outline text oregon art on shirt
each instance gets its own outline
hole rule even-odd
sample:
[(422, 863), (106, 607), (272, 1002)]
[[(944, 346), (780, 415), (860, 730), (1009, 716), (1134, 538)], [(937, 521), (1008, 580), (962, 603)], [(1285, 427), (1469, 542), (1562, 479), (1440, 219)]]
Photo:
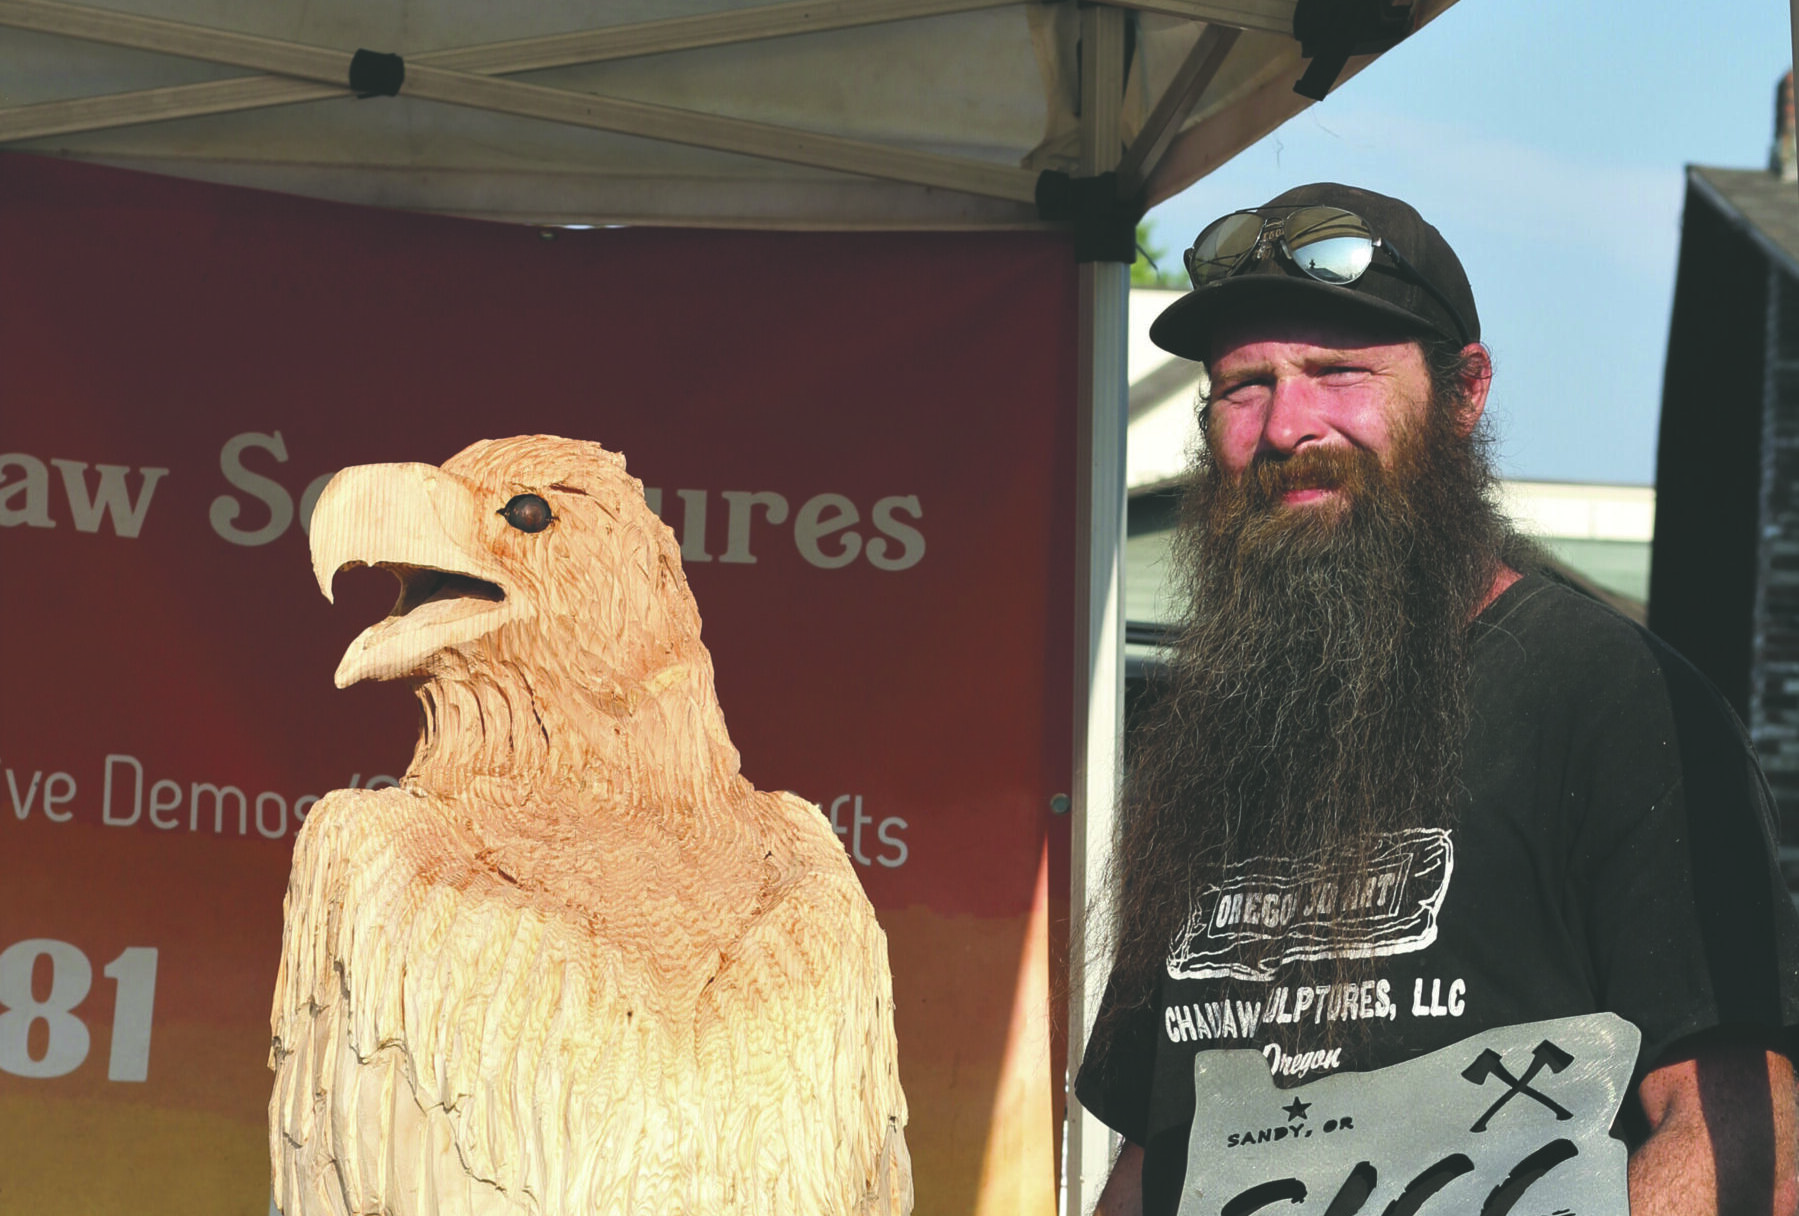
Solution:
[(1454, 859), (1450, 832), (1437, 828), (1420, 828), (1384, 835), (1373, 850), (1365, 877), (1352, 889), (1342, 889), (1318, 855), (1296, 860), (1256, 858), (1241, 862), (1205, 888), (1173, 942), (1166, 964), (1169, 977), (1178, 980), (1222, 978), (1270, 983), (1287, 963), (1328, 959), (1380, 957), (1423, 950), (1436, 940), (1438, 915), (1448, 891)]

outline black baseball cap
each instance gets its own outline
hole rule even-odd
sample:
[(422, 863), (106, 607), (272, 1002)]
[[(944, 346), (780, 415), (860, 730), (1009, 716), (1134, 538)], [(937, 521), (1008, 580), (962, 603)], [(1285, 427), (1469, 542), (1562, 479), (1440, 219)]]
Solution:
[(1349, 284), (1329, 284), (1310, 277), (1276, 252), (1235, 273), (1196, 288), (1163, 311), (1151, 325), (1150, 336), (1158, 346), (1178, 356), (1203, 362), (1212, 333), (1220, 324), (1249, 315), (1288, 314), (1361, 317), (1393, 323), (1404, 331), (1462, 341), (1479, 341), (1480, 327), (1472, 292), (1460, 261), (1440, 232), (1403, 201), (1360, 188), (1333, 183), (1315, 183), (1288, 190), (1257, 210), (1277, 219), (1280, 209), (1322, 205), (1340, 208), (1361, 217), (1375, 236), (1386, 242), (1453, 305), (1463, 324), (1392, 258), (1376, 253), (1366, 272)]

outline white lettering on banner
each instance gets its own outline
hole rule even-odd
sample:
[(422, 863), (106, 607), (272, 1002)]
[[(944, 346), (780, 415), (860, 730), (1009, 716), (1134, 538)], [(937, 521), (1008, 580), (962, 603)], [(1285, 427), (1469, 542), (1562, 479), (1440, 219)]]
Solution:
[(32, 805), (35, 800), (42, 774), (41, 770), (34, 770), (23, 801), (21, 802), (15, 774), (10, 767), (6, 771), (6, 777), (15, 816), (22, 820), (28, 816)]
[[(93, 466), (99, 477), (90, 495), (87, 462), (55, 458), (50, 461), (59, 470), (70, 517), (77, 531), (95, 534), (108, 519), (115, 535), (125, 538), (139, 537), (158, 481), (170, 471), (165, 468), (144, 467), (134, 470), (126, 465), (100, 464)], [(50, 480), (43, 460), (21, 453), (0, 454), (0, 526), (29, 526), (52, 529), (56, 524), (50, 510)], [(134, 500), (127, 479), (135, 470), (140, 487)], [(15, 469), (21, 476), (9, 476)]]
[(889, 817), (882, 820), (878, 827), (877, 836), (881, 843), (897, 850), (895, 856), (890, 859), (884, 854), (877, 856), (876, 861), (885, 867), (896, 868), (904, 864), (909, 854), (908, 846), (894, 835), (889, 835), (890, 831), (903, 830), (909, 826), (905, 820), (898, 817)]
[(209, 793), (212, 797), (214, 834), (220, 834), (224, 830), (226, 798), (235, 799), (239, 836), (247, 834), (248, 805), (243, 790), (229, 785), (222, 787), (208, 783), (195, 782), (190, 785), (190, 810), (189, 831), (197, 831), (200, 821), (201, 801), (203, 794)]
[[(862, 548), (862, 539), (859, 533), (847, 530), (859, 521), (859, 514), (853, 502), (841, 494), (820, 494), (809, 501), (799, 510), (795, 525), (795, 543), (802, 556), (809, 564), (828, 569), (840, 568), (854, 561)], [(836, 553), (826, 553), (820, 544), (820, 540), (840, 532), (845, 534), (834, 542), (838, 547)]]
[[(76, 785), (72, 776), (68, 773), (59, 771), (51, 774), (45, 783), (44, 790), (43, 812), (46, 818), (56, 822), (69, 822), (73, 817), (72, 812), (66, 811), (59, 812), (55, 808), (72, 800), (76, 792)], [(65, 792), (59, 795), (57, 791), (59, 782)]]
[[(868, 561), (878, 569), (893, 571), (908, 569), (922, 560), (925, 550), (924, 537), (918, 530), (895, 519), (895, 512), (903, 511), (914, 520), (922, 519), (922, 508), (916, 495), (885, 497), (876, 501), (873, 512), (874, 527), (886, 536), (869, 539), (865, 550)], [(893, 557), (887, 557), (888, 541), (886, 537), (900, 542), (901, 552)]]
[[(805, 562), (819, 569), (843, 569), (861, 560), (886, 573), (915, 567), (926, 554), (926, 538), (915, 524), (925, 517), (921, 500), (915, 493), (878, 498), (865, 518), (854, 499), (841, 493), (816, 493), (793, 510), (786, 495), (772, 491), (725, 490), (725, 548), (716, 560), (725, 564), (757, 564), (757, 547), (770, 542), (770, 533), (791, 524), (794, 547)], [(290, 458), (283, 434), (278, 431), (237, 433), (224, 440), (217, 465), (230, 491), (212, 498), (207, 512), (211, 531), (234, 546), (264, 546), (287, 534), (295, 523), (307, 534), (316, 501), (334, 474), (328, 471), (311, 478), (297, 498), (268, 472), (267, 464), (285, 465)], [(93, 533), (107, 520), (118, 537), (137, 538), (144, 526), (158, 481), (170, 472), (165, 468), (94, 464), (99, 479), (90, 493), (86, 461), (51, 459), (60, 472), (69, 513), (77, 531)], [(54, 528), (49, 468), (41, 458), (23, 453), (0, 453), (0, 527)], [(708, 545), (709, 489), (677, 489), (680, 521), (666, 520), (678, 533), (684, 563), (712, 563)], [(645, 487), (645, 500), (660, 518), (665, 498), (660, 488)], [(140, 484), (134, 498), (127, 478), (135, 472)]]
[(68, 822), (73, 816), (71, 812), (54, 809), (73, 800), (77, 789), (75, 780), (69, 773), (58, 771), (50, 773), (46, 781), (42, 770), (34, 770), (21, 797), (19, 786), (19, 774), (9, 767), (4, 772), (13, 813), (16, 819), (25, 820), (38, 797), (41, 782), (42, 796), (41, 810), (44, 816), (54, 822)]
[[(266, 451), (278, 462), (285, 463), (288, 459), (285, 443), (279, 430), (270, 433), (246, 432), (230, 437), (221, 448), (219, 462), (221, 472), (231, 486), (250, 495), (261, 503), (268, 513), (268, 519), (259, 528), (247, 529), (235, 525), (244, 507), (241, 501), (232, 495), (219, 495), (209, 506), (209, 521), (214, 532), (228, 542), (243, 546), (260, 546), (271, 542), (283, 535), (295, 520), (295, 504), (285, 487), (271, 478), (251, 471), (243, 462), (243, 454), (250, 449)], [(325, 473), (314, 478), (302, 492), (298, 513), (303, 534), (308, 531), (313, 506), (333, 474)]]
[(754, 507), (763, 506), (769, 525), (781, 525), (788, 518), (788, 504), (784, 496), (773, 492), (724, 491), (722, 495), (729, 505), (727, 547), (720, 560), (726, 563), (753, 563), (757, 560), (750, 550), (750, 536)]
[[(162, 833), (186, 828), (187, 833), (250, 837), (253, 822), (256, 837), (279, 841), (298, 831), (319, 795), (292, 796), (268, 789), (251, 796), (238, 784), (200, 780), (149, 779), (144, 762), (132, 754), (107, 753), (100, 773), (99, 821), (103, 826), (129, 828), (144, 822)], [(900, 868), (909, 862), (908, 820), (898, 815), (878, 817), (865, 811), (863, 794), (842, 794), (830, 801), (826, 815), (854, 862), (863, 867)], [(24, 822), (35, 807), (52, 822), (67, 823), (76, 817), (74, 810), (60, 809), (74, 801), (79, 788), (73, 775), (65, 772), (44, 773), (1, 766), (14, 818)], [(344, 788), (374, 790), (400, 786), (398, 777), (378, 773), (365, 780), (360, 772), (351, 774)], [(80, 810), (91, 823), (91, 802)]]
[[(307, 794), (292, 798), (278, 791), (265, 790), (252, 797), (235, 784), (206, 781), (182, 782), (163, 777), (148, 782), (143, 762), (130, 754), (108, 753), (103, 760), (100, 785), (99, 820), (104, 826), (129, 827), (145, 820), (159, 831), (175, 831), (185, 826), (190, 833), (249, 836), (252, 821), (257, 835), (275, 841), (297, 831), (320, 795)], [(79, 787), (71, 773), (34, 770), (27, 777), (22, 769), (1, 766), (14, 819), (25, 821), (36, 807), (50, 822), (65, 823), (75, 819), (75, 811), (61, 809), (75, 800)], [(345, 788), (380, 789), (399, 785), (397, 777), (380, 773), (363, 782), (361, 773), (354, 773)], [(883, 843), (899, 844), (903, 856), (904, 844), (883, 837)]]
[(243, 452), (252, 448), (267, 451), (278, 461), (285, 463), (288, 457), (281, 433), (277, 431), (269, 434), (250, 432), (234, 436), (223, 445), (219, 458), (220, 470), (230, 485), (249, 494), (267, 507), (268, 519), (261, 527), (251, 530), (234, 524), (243, 510), (239, 498), (221, 494), (210, 503), (209, 520), (214, 532), (231, 543), (248, 546), (266, 544), (284, 533), (294, 518), (294, 504), (286, 490), (272, 479), (250, 471), (243, 463)]
[[(852, 528), (862, 520), (860, 510), (847, 495), (826, 493), (810, 497), (792, 516), (795, 548), (806, 562), (821, 569), (842, 569), (862, 557), (878, 569), (891, 572), (909, 569), (923, 559), (926, 547), (924, 534), (895, 516), (902, 513), (914, 520), (923, 519), (923, 510), (917, 495), (891, 496), (877, 500), (871, 515), (874, 529), (881, 535), (866, 539)], [(788, 498), (774, 491), (722, 491), (727, 506), (726, 547), (718, 561), (734, 564), (754, 564), (759, 560), (754, 552), (756, 508), (761, 508), (767, 526), (778, 528), (790, 519)], [(706, 562), (713, 560), (706, 543), (709, 491), (683, 488), (676, 492), (682, 503), (680, 535), (683, 561)], [(662, 515), (663, 494), (658, 488), (647, 487), (645, 497), (653, 512)], [(893, 542), (898, 542), (898, 554), (888, 555)]]
[[(707, 511), (707, 492), (703, 490), (681, 489), (676, 491), (683, 504), (683, 517), (680, 544), (683, 563), (708, 562), (712, 559), (705, 548)], [(660, 514), (660, 493), (657, 494), (657, 513)]]
[(109, 1081), (140, 1082), (147, 1081), (158, 954), (155, 948), (129, 947), (105, 967), (102, 973), (117, 985), (108, 1073)]
[[(258, 833), (266, 838), (278, 839), (285, 835), (288, 806), (284, 797), (271, 791), (265, 791), (257, 796), (255, 806), (255, 820)], [(277, 809), (272, 831), (266, 824), (264, 811), (265, 803), (272, 803)]]
[(152, 826), (162, 830), (172, 830), (180, 827), (180, 819), (178, 815), (172, 818), (164, 818), (163, 812), (173, 810), (178, 811), (182, 803), (182, 788), (179, 783), (166, 779), (159, 779), (151, 786), (150, 819)]
[(100, 464), (94, 466), (99, 475), (98, 485), (90, 499), (88, 493), (85, 462), (52, 459), (61, 474), (73, 521), (78, 532), (97, 533), (103, 518), (110, 517), (114, 534), (132, 539), (139, 535), (157, 482), (170, 471), (165, 468), (141, 468), (137, 470), (141, 485), (139, 496), (135, 503), (131, 500), (125, 478), (132, 471), (128, 466)]
[[(92, 966), (83, 952), (69, 943), (45, 939), (32, 939), (16, 943), (0, 953), (0, 1033), (0, 1070), (24, 1077), (49, 1078), (69, 1074), (85, 1060), (90, 1046), (90, 1035), (84, 1023), (70, 1012), (86, 998), (92, 983)], [(50, 960), (49, 992), (40, 1000), (33, 992), (33, 970), (40, 955)], [(30, 1053), (30, 1029), (36, 1022), (44, 1022), (47, 1032), (42, 1056), (34, 1060)]]
[[(0, 1071), (27, 1078), (54, 1078), (72, 1073), (85, 1062), (92, 1040), (86, 1024), (72, 1012), (86, 999), (92, 985), (93, 968), (86, 954), (71, 943), (49, 939), (27, 939), (0, 950)], [(140, 1082), (148, 1079), (158, 951), (149, 947), (128, 947), (103, 968), (103, 974), (116, 985), (108, 1073), (109, 1081)], [(41, 999), (34, 993), (33, 974), (40, 957), (49, 960), (49, 990)], [(47, 1029), (41, 1056), (32, 1056), (31, 1028), (41, 1021)]]
[[(915, 521), (923, 519), (923, 508), (917, 495), (889, 496), (876, 500), (870, 518), (877, 535), (867, 538), (852, 529), (862, 518), (854, 501), (843, 494), (823, 493), (809, 498), (793, 513), (787, 497), (774, 491), (721, 491), (726, 507), (726, 547), (717, 560), (731, 564), (756, 564), (756, 513), (760, 507), (766, 528), (779, 528), (792, 518), (795, 548), (806, 562), (821, 569), (841, 569), (862, 558), (879, 570), (891, 572), (912, 568), (923, 559), (927, 544), (921, 531), (896, 517), (902, 514)], [(675, 492), (681, 504), (678, 532), (684, 563), (713, 562), (707, 543), (709, 490), (681, 488)], [(674, 528), (677, 523), (663, 514), (664, 496), (661, 488), (645, 487), (645, 498), (652, 511)], [(898, 553), (888, 554), (897, 542)]]
[[(49, 481), (47, 465), (35, 457), (20, 453), (0, 454), (0, 526), (12, 527), (22, 524), (42, 528), (55, 527), (49, 509)], [(16, 478), (8, 476), (8, 469), (18, 470), (22, 475)]]
[[(863, 829), (865, 825), (876, 824), (874, 817), (864, 813), (862, 795), (843, 794), (836, 797), (829, 805), (828, 815), (834, 832), (841, 837), (846, 837), (846, 848), (856, 863), (865, 867), (877, 864), (889, 868), (897, 868), (905, 864), (909, 856), (908, 844), (896, 834), (910, 827), (905, 819), (892, 815), (880, 820), (875, 834), (880, 843), (893, 849), (891, 855), (885, 851), (871, 857), (863, 851)], [(845, 805), (851, 808), (848, 822), (841, 817)]]
[[(288, 835), (290, 812), (295, 832), (319, 796), (307, 794), (291, 800), (281, 793), (264, 790), (251, 800), (239, 786), (199, 781), (184, 784), (162, 777), (149, 784), (147, 808), (145, 800), (145, 771), (142, 762), (133, 755), (112, 753), (105, 756), (100, 819), (105, 826), (130, 827), (147, 815), (150, 826), (167, 832), (182, 827), (181, 809), (186, 804), (188, 831), (197, 833), (208, 820), (202, 812), (209, 809), (212, 833), (224, 835), (232, 821), (226, 810), (235, 811), (236, 834), (247, 837), (253, 804), (256, 833), (267, 839), (280, 839)], [(366, 789), (399, 784), (394, 777), (382, 776), (371, 779)], [(356, 788), (362, 775), (354, 773), (348, 787)]]

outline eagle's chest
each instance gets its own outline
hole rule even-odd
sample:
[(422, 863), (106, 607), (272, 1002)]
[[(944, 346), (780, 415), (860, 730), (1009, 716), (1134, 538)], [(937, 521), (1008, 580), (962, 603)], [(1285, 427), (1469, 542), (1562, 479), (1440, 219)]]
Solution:
[[(581, 1144), (568, 1149), (598, 1170), (604, 1161), (663, 1161), (675, 1172), (683, 1149), (672, 1129), (699, 1126), (729, 1081), (725, 1029), (703, 999), (718, 953), (670, 943), (683, 935), (655, 906), (632, 911), (618, 904), (573, 910), (494, 882), (416, 882), (403, 900), (376, 889), (343, 906), (339, 933), (346, 1056), (333, 1063), (342, 1100), (365, 1104), (412, 1091), (396, 1108), (403, 1122), (412, 1110), (437, 1111), (458, 1151), (494, 1178), (533, 1167), (521, 1145), (560, 1143), (578, 1128)], [(343, 1072), (349, 1056), (360, 1066)]]
[(675, 841), (641, 837), (634, 846), (604, 831), (573, 841), (552, 836), (479, 832), (441, 821), (415, 823), (380, 864), (352, 864), (339, 918), (345, 994), (356, 1024), (373, 1042), (403, 1040), (432, 1060), (432, 1071), (511, 1068), (516, 1050), (551, 1051), (563, 1065), (619, 1079), (621, 1096), (672, 1098), (706, 1071), (707, 1039), (719, 1032), (715, 982), (763, 895), (764, 879), (752, 866), (732, 875), (715, 857), (701, 861)]
[[(574, 848), (528, 836), (488, 837), (467, 859), (467, 888), (481, 899), (536, 920), (607, 982), (607, 989), (642, 999), (688, 1004), (716, 975), (758, 910), (767, 902), (772, 884), (768, 868), (740, 855), (742, 851), (713, 848), (665, 836), (597, 833)], [(469, 914), (477, 920), (488, 913), (478, 908)]]

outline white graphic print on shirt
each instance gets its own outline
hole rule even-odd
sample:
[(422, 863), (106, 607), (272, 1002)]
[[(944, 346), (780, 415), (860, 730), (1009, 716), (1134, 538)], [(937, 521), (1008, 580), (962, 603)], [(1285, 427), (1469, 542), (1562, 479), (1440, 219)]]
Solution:
[(1366, 878), (1354, 890), (1340, 891), (1316, 856), (1295, 861), (1260, 857), (1239, 864), (1205, 889), (1173, 943), (1166, 965), (1169, 976), (1177, 980), (1223, 977), (1269, 983), (1286, 963), (1342, 957), (1377, 957), (1423, 950), (1436, 940), (1438, 915), (1449, 887), (1455, 855), (1448, 830), (1422, 827), (1389, 835), (1375, 849)]

